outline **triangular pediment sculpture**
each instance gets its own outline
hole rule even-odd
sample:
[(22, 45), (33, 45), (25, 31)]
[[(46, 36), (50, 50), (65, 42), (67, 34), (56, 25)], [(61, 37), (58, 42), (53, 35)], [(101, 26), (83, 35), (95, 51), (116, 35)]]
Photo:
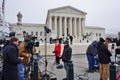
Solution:
[(50, 11), (48, 12), (57, 13), (68, 13), (73, 14), (71, 13), (75, 14), (79, 14), (86, 15), (87, 13), (82, 11), (70, 6), (64, 6), (66, 7), (61, 7), (48, 10)]

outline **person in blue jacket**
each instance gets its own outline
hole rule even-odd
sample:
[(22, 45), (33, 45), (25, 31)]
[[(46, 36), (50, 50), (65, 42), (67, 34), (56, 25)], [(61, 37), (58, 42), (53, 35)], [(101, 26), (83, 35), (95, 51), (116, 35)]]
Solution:
[(97, 50), (96, 52), (97, 48), (96, 50), (97, 41), (93, 41), (88, 47), (86, 53), (87, 58), (88, 62), (88, 72), (94, 72), (94, 57), (97, 53), (96, 54)]

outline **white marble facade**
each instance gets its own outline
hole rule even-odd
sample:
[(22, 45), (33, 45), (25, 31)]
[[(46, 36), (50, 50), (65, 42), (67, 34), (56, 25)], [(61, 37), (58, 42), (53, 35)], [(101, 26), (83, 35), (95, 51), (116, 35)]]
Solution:
[[(50, 32), (49, 37), (57, 38), (58, 37), (64, 37), (62, 36), (67, 37), (69, 35), (74, 37), (74, 42), (78, 42), (82, 41), (81, 42), (86, 39), (93, 41), (92, 40), (93, 39), (97, 40), (98, 38), (95, 34), (97, 34), (98, 31), (100, 35), (99, 37), (104, 37), (103, 36), (105, 35), (105, 28), (95, 27), (94, 26), (92, 27), (86, 26), (85, 22), (86, 20), (86, 15), (87, 13), (77, 9), (70, 6), (64, 6), (66, 7), (61, 7), (53, 9), (49, 9), (48, 12), (46, 19), (46, 20), (45, 24), (39, 24), (29, 23), (25, 24), (27, 23), (22, 23), (21, 19), (18, 19), (18, 23), (17, 24), (13, 23), (15, 24), (10, 24), (10, 27), (12, 31), (16, 31), (17, 32), (15, 33), (19, 32), (20, 28), (21, 28), (22, 31), (25, 31), (29, 33), (30, 34), (36, 35), (38, 38), (39, 39), (43, 39), (44, 41), (44, 26), (47, 26), (50, 30), (51, 28), (51, 34)], [(89, 36), (88, 38), (88, 36), (88, 35), (86, 34), (91, 34)], [(85, 36), (86, 36), (86, 38), (82, 37)], [(17, 16), (19, 18), (18, 14)], [(92, 37), (91, 39), (89, 37)], [(17, 13), (19, 14), (21, 13)], [(22, 18), (21, 16), (20, 18)], [(17, 31), (15, 30), (19, 30)], [(94, 33), (93, 35), (93, 31)], [(92, 32), (92, 35), (91, 33)]]
[(54, 37), (62, 37), (64, 34), (65, 38), (67, 35), (75, 36), (77, 39), (77, 37), (81, 37), (82, 34), (85, 34), (85, 25), (86, 13), (84, 12), (74, 8), (70, 6), (64, 6), (66, 7), (55, 8), (57, 9), (52, 9), (48, 10), (47, 20), (46, 21), (46, 25), (49, 26), (47, 27), (51, 29), (53, 35), (54, 34), (55, 34)]

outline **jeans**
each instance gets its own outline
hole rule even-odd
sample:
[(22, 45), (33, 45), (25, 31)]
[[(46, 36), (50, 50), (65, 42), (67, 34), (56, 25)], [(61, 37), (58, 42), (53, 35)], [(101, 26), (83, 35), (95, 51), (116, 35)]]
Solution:
[(24, 65), (22, 64), (18, 64), (18, 76), (19, 80), (24, 80)]
[(88, 63), (89, 70), (92, 70), (94, 67), (94, 56), (87, 54), (85, 55), (87, 55)]
[(64, 66), (66, 73), (66, 79), (68, 77), (68, 73), (67, 75), (68, 69), (68, 62), (64, 62)]

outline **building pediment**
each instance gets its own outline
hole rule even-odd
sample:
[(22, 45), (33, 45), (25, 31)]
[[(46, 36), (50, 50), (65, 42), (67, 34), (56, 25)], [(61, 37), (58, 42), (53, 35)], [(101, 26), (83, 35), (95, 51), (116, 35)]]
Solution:
[(61, 7), (53, 9), (50, 9), (49, 12), (56, 13), (66, 13), (75, 14), (79, 14), (86, 15), (87, 13), (82, 11), (70, 6), (64, 6), (66, 7)]

